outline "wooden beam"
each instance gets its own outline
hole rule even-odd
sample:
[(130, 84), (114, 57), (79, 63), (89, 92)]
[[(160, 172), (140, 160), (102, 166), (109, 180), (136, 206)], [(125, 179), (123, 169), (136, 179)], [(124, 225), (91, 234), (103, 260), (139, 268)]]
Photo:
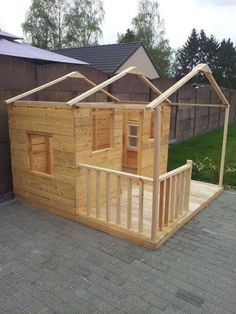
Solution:
[(77, 72), (78, 71), (74, 71), (52, 81), (42, 85), (38, 87), (23, 93), (9, 99), (5, 101), (8, 104), (20, 99), (21, 99), (32, 94), (44, 89), (55, 84), (64, 80), (70, 77), (73, 77)]
[(222, 150), (221, 155), (220, 173), (219, 176), (219, 186), (222, 187), (223, 185), (224, 170), (225, 164), (226, 147), (227, 139), (228, 127), (229, 117), (229, 113), (230, 107), (228, 106), (225, 111), (224, 127), (223, 136)]
[(219, 86), (212, 75), (213, 74), (206, 72), (208, 73), (204, 73), (206, 77), (210, 83), (213, 89), (218, 96), (222, 102), (222, 104), (224, 104), (228, 106), (230, 106), (229, 102), (228, 101), (221, 90)]
[(108, 108), (119, 109), (144, 110), (146, 109), (146, 105), (139, 104), (137, 105), (133, 104), (129, 104), (109, 102), (97, 102), (99, 103), (93, 102), (88, 102), (86, 103), (77, 103), (75, 106), (79, 108)]
[(153, 183), (153, 179), (150, 177), (141, 176), (134, 174), (126, 172), (124, 172), (107, 168), (100, 167), (92, 165), (81, 163), (80, 162), (79, 167), (80, 167), (93, 170), (99, 172), (109, 173), (112, 174), (125, 177), (128, 178), (136, 180), (142, 180), (145, 182)]
[[(138, 77), (148, 86), (153, 90), (151, 91), (154, 91), (157, 95), (161, 95), (162, 93), (153, 83), (142, 74), (139, 74)], [(166, 101), (170, 104), (172, 104), (172, 103), (167, 97)]]
[(155, 110), (155, 128), (154, 133), (155, 131), (154, 138), (154, 159), (153, 164), (154, 162), (153, 171), (153, 190), (152, 211), (152, 216), (151, 235), (151, 240), (156, 242), (157, 238), (157, 231), (159, 212), (159, 192), (160, 182), (159, 178), (160, 172), (160, 152), (161, 130), (161, 109), (162, 108), (158, 107)]
[(219, 104), (203, 104), (195, 103), (197, 104), (193, 103), (171, 103), (171, 105), (179, 106), (183, 106), (198, 107), (210, 107), (221, 108), (225, 108), (226, 106), (227, 105)]
[(199, 72), (207, 73), (211, 73), (209, 67), (205, 64), (200, 64), (193, 68), (193, 70), (186, 75), (158, 97), (151, 102), (147, 105), (147, 109), (153, 109), (162, 103), (167, 100), (167, 98), (173, 94), (175, 92), (181, 87), (185, 84)]
[[(67, 102), (67, 104), (71, 106), (88, 97), (97, 92), (105, 87), (118, 80), (124, 76), (129, 73), (132, 74), (136, 74), (135, 70), (136, 71), (138, 71), (136, 67), (129, 67), (111, 78), (105, 81), (94, 87), (88, 91), (74, 98)], [(139, 72), (138, 72), (139, 74), (141, 73)]]
[[(117, 102), (121, 101), (118, 99), (120, 98), (118, 98), (114, 96), (110, 93), (103, 89), (99, 90), (107, 96), (111, 98)], [(98, 85), (89, 79), (85, 77), (84, 76), (84, 80), (88, 83), (93, 86), (97, 86)]]

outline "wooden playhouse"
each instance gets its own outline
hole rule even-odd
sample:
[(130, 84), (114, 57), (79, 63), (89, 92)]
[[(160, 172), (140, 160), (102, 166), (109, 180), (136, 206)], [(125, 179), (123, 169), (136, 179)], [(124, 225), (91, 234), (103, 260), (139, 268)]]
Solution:
[[(97, 85), (78, 72), (73, 72), (37, 88), (7, 100), (9, 107), (9, 122), (14, 193), (25, 200), (61, 215), (98, 229), (136, 242), (150, 248), (156, 248), (160, 245), (222, 191), (225, 152), (229, 111), (229, 104), (213, 78), (209, 67), (201, 63), (187, 75), (162, 94), (136, 67), (131, 67), (102, 83)], [(167, 172), (168, 145), (171, 101), (167, 98), (199, 72), (204, 74), (221, 100), (221, 104), (194, 104), (194, 106), (217, 106), (225, 108), (225, 124), (219, 185), (191, 181), (192, 161), (172, 171)], [(83, 79), (93, 86), (91, 89), (67, 102), (27, 101), (18, 100), (23, 98), (68, 78)], [(121, 101), (105, 89), (110, 84), (128, 74), (136, 75), (158, 95), (151, 103)], [(84, 101), (96, 92), (101, 92), (108, 98), (107, 102)], [(184, 106), (193, 104), (179, 104)]]

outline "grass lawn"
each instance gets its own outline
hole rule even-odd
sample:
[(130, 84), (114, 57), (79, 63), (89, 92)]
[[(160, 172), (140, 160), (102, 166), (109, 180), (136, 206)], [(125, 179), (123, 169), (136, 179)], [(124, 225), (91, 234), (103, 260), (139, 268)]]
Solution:
[[(181, 144), (171, 145), (169, 149), (168, 170), (174, 169), (186, 163), (187, 158), (194, 161), (193, 170), (193, 179), (216, 183), (217, 183), (220, 163), (223, 131), (221, 128), (221, 130), (213, 131), (207, 134), (198, 136), (188, 140)], [(224, 178), (224, 184), (227, 185), (236, 187), (236, 124), (234, 123), (229, 126), (227, 143), (226, 160), (226, 172)]]

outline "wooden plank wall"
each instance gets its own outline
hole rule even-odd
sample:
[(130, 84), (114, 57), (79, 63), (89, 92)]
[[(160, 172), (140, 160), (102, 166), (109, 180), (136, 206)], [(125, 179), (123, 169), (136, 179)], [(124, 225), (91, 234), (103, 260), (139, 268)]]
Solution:
[[(52, 104), (48, 106), (41, 102), (38, 104), (31, 102), (17, 102), (9, 107), (9, 121), (11, 145), (14, 193), (30, 201), (61, 215), (74, 218), (75, 214), (75, 193), (76, 171), (76, 155), (74, 143), (74, 121), (73, 110), (67, 107), (57, 107)], [(28, 137), (27, 132), (46, 132), (52, 135), (52, 176), (45, 174), (40, 174), (29, 170), (29, 156)]]
[[(75, 137), (76, 159), (76, 164), (78, 167), (80, 163), (84, 163), (111, 169), (118, 170), (122, 170), (122, 138), (123, 116), (123, 111), (120, 109), (114, 109), (113, 130), (114, 134), (112, 146), (111, 148), (107, 149), (92, 151), (92, 113), (91, 109), (84, 108), (74, 110), (75, 120)], [(86, 210), (86, 174), (84, 169), (78, 169), (78, 176), (76, 188), (77, 206), (80, 210)], [(99, 192), (101, 205), (104, 203), (106, 196), (105, 184), (104, 183), (106, 179), (105, 176), (100, 176), (99, 181), (100, 190)], [(96, 184), (96, 180), (95, 173), (91, 173), (91, 205), (95, 208)], [(115, 186), (116, 184), (115, 177), (111, 177), (110, 182), (110, 190), (111, 196), (115, 196)]]
[[(150, 139), (150, 130), (151, 112), (144, 111), (143, 127), (142, 138), (142, 150), (140, 158), (140, 170), (139, 175), (153, 177), (153, 167), (154, 139)], [(171, 109), (170, 106), (164, 106), (161, 112), (161, 145), (160, 150), (161, 148), (160, 155), (160, 174), (164, 174), (167, 170), (168, 156), (169, 137), (170, 117), (170, 113)]]

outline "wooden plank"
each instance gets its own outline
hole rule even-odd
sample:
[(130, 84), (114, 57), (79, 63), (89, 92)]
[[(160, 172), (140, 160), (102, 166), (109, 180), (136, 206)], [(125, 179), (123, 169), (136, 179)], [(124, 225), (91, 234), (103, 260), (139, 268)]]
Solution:
[(110, 173), (106, 173), (106, 221), (108, 221), (109, 223), (110, 219)]
[(169, 178), (166, 180), (166, 184), (165, 199), (165, 213), (164, 226), (167, 227), (168, 227), (169, 222), (170, 218), (170, 192), (171, 178)]
[(175, 189), (176, 183), (176, 178), (174, 175), (171, 179), (171, 191), (170, 196), (171, 194), (170, 201), (170, 223), (173, 223), (174, 221), (175, 215), (175, 211), (176, 195), (175, 196), (176, 187)]
[(76, 72), (77, 71), (73, 71), (61, 77), (49, 82), (38, 87), (23, 93), (9, 99), (5, 101), (8, 104), (25, 97), (30, 95), (34, 93), (44, 89), (55, 84), (64, 80), (68, 78), (68, 77), (72, 77)]
[(111, 78), (90, 89), (91, 90), (87, 91), (76, 97), (67, 102), (67, 104), (71, 106), (88, 97), (102, 89), (107, 86), (116, 81), (124, 76), (129, 73), (132, 74), (136, 69), (136, 67), (129, 67)]
[(170, 96), (177, 90), (185, 84), (192, 78), (200, 71), (202, 71), (205, 73), (210, 71), (209, 67), (205, 64), (198, 64), (197, 66), (193, 68), (194, 69), (164, 92), (158, 97), (151, 102), (145, 107), (148, 109), (153, 109), (161, 104)]
[(164, 213), (164, 187), (165, 181), (161, 181), (163, 182), (160, 182), (160, 189), (159, 206), (159, 230), (162, 230), (163, 229)]
[(90, 165), (82, 163), (80, 163), (79, 166), (83, 168), (91, 169), (104, 172), (107, 173), (109, 173), (125, 177), (132, 179), (140, 180), (138, 179), (140, 179), (146, 182), (153, 182), (153, 179), (149, 177), (147, 177), (136, 175), (129, 173), (115, 170), (107, 168), (95, 166), (94, 165)]
[(146, 105), (140, 104), (128, 104), (109, 102), (102, 102), (92, 103), (89, 102), (85, 103), (79, 103), (75, 104), (76, 107), (81, 108), (105, 108), (122, 109), (139, 110), (144, 110), (146, 109)]
[(87, 181), (86, 179), (87, 183), (87, 192), (86, 190), (87, 194), (87, 213), (88, 217), (90, 215), (91, 205), (91, 171), (90, 169), (86, 169)]
[(190, 169), (186, 171), (186, 178), (185, 195), (185, 201), (184, 208), (187, 212), (189, 209), (190, 192), (191, 184), (192, 168), (192, 160), (187, 160), (187, 165), (188, 163), (191, 167)]
[(129, 230), (132, 226), (132, 180), (133, 179), (129, 178), (127, 180), (127, 227)]
[(141, 233), (143, 232), (143, 211), (144, 207), (143, 209), (144, 203), (144, 182), (141, 180), (140, 179), (139, 186), (139, 206), (138, 210), (139, 214), (138, 221), (138, 232)]
[(121, 200), (120, 196), (121, 192), (121, 178), (118, 174), (116, 184), (116, 224), (119, 225), (120, 225), (120, 210)]
[(155, 126), (154, 131), (155, 135), (154, 140), (154, 146), (153, 177), (153, 191), (152, 212), (152, 218), (151, 235), (151, 239), (152, 241), (156, 241), (157, 237), (157, 233), (159, 214), (159, 195), (160, 181), (159, 177), (160, 173), (160, 154), (161, 132), (161, 114), (160, 109), (158, 106), (155, 110)]
[(99, 218), (100, 216), (100, 171), (96, 171), (96, 218)]
[(171, 105), (178, 106), (184, 106), (188, 107), (186, 106), (193, 107), (206, 107), (221, 108), (225, 108), (226, 106), (227, 105), (217, 104), (210, 104), (212, 103), (208, 104), (192, 103), (171, 103)]
[(222, 148), (221, 157), (220, 169), (219, 178), (219, 186), (223, 186), (224, 171), (225, 163), (226, 148), (227, 140), (228, 129), (229, 117), (230, 107), (228, 106), (225, 111), (224, 127), (223, 136)]

